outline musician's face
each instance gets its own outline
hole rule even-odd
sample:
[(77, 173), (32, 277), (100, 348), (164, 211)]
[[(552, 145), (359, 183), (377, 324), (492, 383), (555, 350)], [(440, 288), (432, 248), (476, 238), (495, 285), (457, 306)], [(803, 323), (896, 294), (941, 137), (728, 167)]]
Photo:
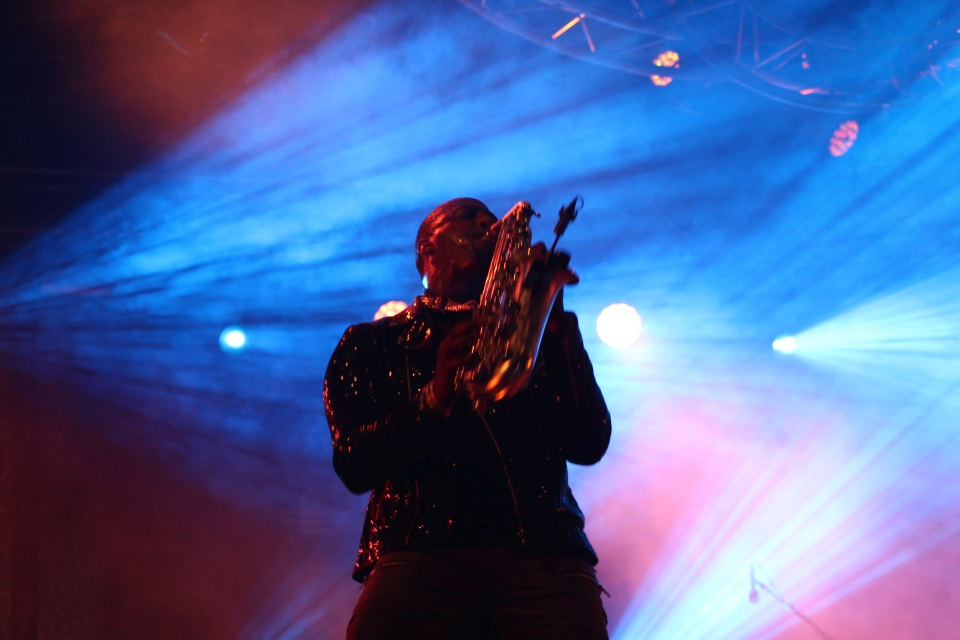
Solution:
[(489, 229), (497, 219), (485, 211), (469, 210), (453, 215), (438, 227), (430, 239), (430, 245), (425, 263), (429, 292), (459, 298), (478, 298), (482, 290), (496, 242), (496, 237)]

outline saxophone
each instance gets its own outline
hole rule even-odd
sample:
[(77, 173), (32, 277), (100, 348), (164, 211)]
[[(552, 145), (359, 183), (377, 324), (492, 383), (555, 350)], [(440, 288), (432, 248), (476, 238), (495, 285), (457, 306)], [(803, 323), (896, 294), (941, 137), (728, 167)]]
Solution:
[(561, 208), (552, 248), (548, 251), (543, 243), (531, 244), (530, 219), (538, 215), (527, 201), (518, 202), (493, 228), (499, 227), (498, 240), (479, 303), (474, 313), (479, 325), (479, 332), (470, 364), (457, 372), (456, 383), (458, 388), (466, 391), (477, 414), (483, 416), (490, 404), (513, 396), (525, 387), (533, 371), (540, 344), (552, 306), (563, 286), (580, 282), (578, 276), (564, 266), (547, 265), (549, 258), (554, 255), (557, 242), (569, 224), (577, 215), (581, 201), (578, 195), (565, 207)]

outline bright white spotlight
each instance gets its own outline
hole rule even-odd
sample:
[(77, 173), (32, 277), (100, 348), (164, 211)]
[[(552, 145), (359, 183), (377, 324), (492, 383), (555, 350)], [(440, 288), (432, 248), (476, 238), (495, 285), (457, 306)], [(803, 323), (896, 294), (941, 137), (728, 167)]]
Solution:
[(231, 326), (224, 329), (220, 335), (220, 344), (222, 349), (227, 352), (237, 351), (241, 350), (246, 346), (247, 338), (245, 332), (240, 328), (235, 326)]
[(622, 348), (634, 343), (638, 338), (641, 332), (642, 322), (641, 317), (637, 311), (628, 304), (618, 303), (606, 307), (600, 314), (597, 320), (597, 332), (601, 340), (610, 347)]
[(796, 348), (796, 340), (791, 336), (784, 336), (774, 340), (772, 345), (774, 350), (787, 354), (794, 352)]

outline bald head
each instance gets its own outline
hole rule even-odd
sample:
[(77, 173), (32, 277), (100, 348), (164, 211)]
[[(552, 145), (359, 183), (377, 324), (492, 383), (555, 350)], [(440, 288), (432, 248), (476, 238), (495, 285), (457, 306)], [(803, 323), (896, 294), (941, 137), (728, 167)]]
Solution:
[(418, 272), (426, 278), (427, 292), (432, 295), (439, 295), (462, 301), (479, 298), (494, 250), (496, 240), (490, 229), (497, 219), (481, 201), (471, 198), (458, 198), (441, 204), (424, 219), (418, 231), (416, 243)]
[(418, 230), (415, 247), (417, 256), (416, 261), (417, 268), (420, 275), (424, 276), (423, 259), (423, 250), (424, 242), (430, 239), (445, 225), (450, 221), (457, 218), (474, 218), (478, 216), (487, 216), (496, 222), (496, 217), (483, 202), (475, 198), (461, 197), (444, 202), (429, 213), (422, 222)]

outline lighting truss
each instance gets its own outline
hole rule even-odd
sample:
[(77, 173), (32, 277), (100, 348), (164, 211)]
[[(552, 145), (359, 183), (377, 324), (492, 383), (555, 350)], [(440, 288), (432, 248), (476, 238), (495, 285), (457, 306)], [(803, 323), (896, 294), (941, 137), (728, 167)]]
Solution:
[[(910, 6), (905, 1), (879, 11), (871, 7), (845, 11), (812, 3), (770, 5), (749, 0), (591, 0), (587, 3), (567, 0), (458, 0), (494, 24), (550, 49), (593, 63), (652, 78), (657, 86), (666, 85), (659, 78), (705, 81), (729, 80), (774, 100), (806, 108), (828, 112), (855, 113), (886, 108), (895, 102), (909, 102), (925, 90), (943, 84), (960, 65), (960, 10), (946, 1)], [(658, 57), (667, 50), (679, 54), (679, 63), (666, 69)]]

